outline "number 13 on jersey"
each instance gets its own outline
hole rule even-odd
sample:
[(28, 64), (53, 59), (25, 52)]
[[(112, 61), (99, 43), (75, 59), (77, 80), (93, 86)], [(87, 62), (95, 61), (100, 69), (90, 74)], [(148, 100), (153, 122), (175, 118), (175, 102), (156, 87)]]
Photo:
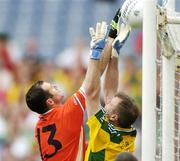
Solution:
[[(51, 125), (44, 126), (42, 129), (38, 128), (37, 131), (37, 136), (40, 149), (42, 161), (44, 157), (45, 158), (50, 158), (54, 156), (58, 151), (59, 150), (62, 148), (62, 145), (60, 141), (55, 139), (54, 136), (55, 138), (56, 130), (56, 125), (54, 124), (49, 124)], [(52, 149), (52, 146), (54, 150), (51, 151), (53, 152), (51, 152), (43, 154), (42, 143), (40, 142), (45, 141), (46, 141), (49, 147), (50, 148)], [(48, 135), (47, 139), (42, 138), (42, 137), (44, 134)]]

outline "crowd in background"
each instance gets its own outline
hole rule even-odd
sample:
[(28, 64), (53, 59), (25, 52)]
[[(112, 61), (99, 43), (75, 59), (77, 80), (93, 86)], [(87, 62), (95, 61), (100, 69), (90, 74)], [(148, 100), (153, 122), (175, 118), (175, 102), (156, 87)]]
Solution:
[[(35, 39), (30, 39), (27, 44), (25, 53), (19, 55), (23, 56), (17, 60), (13, 58), (16, 55), (12, 55), (14, 49), (11, 45), (11, 42), (8, 35), (2, 32), (0, 35), (0, 160), (5, 161), (35, 161), (39, 159), (39, 152), (34, 137), (34, 129), (38, 116), (30, 111), (25, 104), (25, 94), (29, 86), (34, 82), (38, 80), (44, 80), (56, 83), (58, 83), (62, 89), (66, 98), (71, 95), (77, 90), (79, 89), (85, 76), (89, 57), (89, 45), (80, 38), (73, 46), (66, 49), (51, 60), (46, 60), (39, 56), (38, 43)], [(120, 84), (119, 89), (133, 96), (138, 102), (140, 106), (141, 104), (141, 43), (140, 46), (136, 46), (137, 53), (131, 54), (122, 53), (120, 57)], [(139, 43), (141, 42), (141, 34), (140, 31), (136, 38)], [(137, 128), (140, 129), (140, 121), (137, 121)], [(137, 143), (138, 148), (141, 143)]]
[[(30, 111), (25, 104), (25, 94), (31, 84), (38, 80), (43, 80), (59, 84), (66, 98), (72, 95), (75, 91), (79, 89), (85, 76), (89, 57), (89, 43), (88, 38), (79, 33), (83, 32), (88, 36), (88, 30), (87, 26), (95, 24), (99, 20), (111, 20), (117, 6), (123, 1), (117, 0), (107, 2), (108, 0), (87, 1), (73, 0), (69, 0), (71, 3), (65, 0), (41, 1), (32, 1), (19, 0), (11, 2), (7, 0), (2, 2), (0, 13), (0, 85), (0, 161), (40, 161), (39, 149), (34, 138), (34, 128), (39, 115)], [(126, 92), (136, 100), (141, 108), (142, 63), (142, 34), (141, 30), (132, 30), (130, 37), (120, 53), (119, 64), (120, 73), (119, 84), (119, 90)], [(141, 117), (139, 117), (135, 125), (138, 131), (135, 155), (140, 159), (141, 133)], [(57, 21), (56, 28), (52, 28), (52, 24)], [(73, 16), (68, 16), (68, 11), (72, 11)], [(85, 124), (87, 138), (88, 140), (88, 129)], [(72, 7), (68, 10), (62, 7)], [(73, 6), (77, 4), (78, 10)], [(104, 10), (98, 9), (100, 6)], [(54, 13), (55, 8), (58, 13)], [(51, 46), (53, 51), (51, 56)], [(96, 8), (93, 11), (92, 7)], [(55, 6), (58, 4), (59, 8)], [(82, 24), (80, 28), (80, 21)], [(59, 14), (62, 12), (64, 15)], [(31, 14), (32, 18), (29, 18)], [(32, 23), (29, 22), (31, 19)]]

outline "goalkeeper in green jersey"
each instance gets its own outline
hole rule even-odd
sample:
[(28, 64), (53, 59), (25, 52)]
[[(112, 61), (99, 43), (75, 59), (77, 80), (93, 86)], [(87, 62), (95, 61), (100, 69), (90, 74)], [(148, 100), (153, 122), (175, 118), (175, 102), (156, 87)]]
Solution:
[[(88, 124), (90, 132), (89, 131), (90, 138), (88, 147), (86, 152), (85, 161), (114, 161), (118, 153), (125, 152), (123, 151), (134, 152), (134, 145), (136, 134), (136, 129), (132, 125), (135, 121), (139, 114), (139, 111), (133, 99), (121, 92), (117, 92), (118, 84), (118, 59), (120, 52), (120, 50), (123, 45), (128, 37), (130, 32), (130, 28), (124, 24), (120, 25), (120, 33), (118, 33), (118, 29), (120, 16), (120, 11), (119, 9), (112, 21), (106, 46), (105, 44), (105, 36), (103, 24), (98, 23), (96, 27), (96, 31), (92, 28), (90, 28), (90, 32), (92, 40), (91, 43), (91, 57), (88, 69), (88, 77), (86, 77), (88, 83), (89, 89), (87, 94), (86, 92), (86, 101), (88, 117)], [(107, 68), (105, 75), (104, 86), (105, 107), (100, 107), (100, 78), (105, 69)]]

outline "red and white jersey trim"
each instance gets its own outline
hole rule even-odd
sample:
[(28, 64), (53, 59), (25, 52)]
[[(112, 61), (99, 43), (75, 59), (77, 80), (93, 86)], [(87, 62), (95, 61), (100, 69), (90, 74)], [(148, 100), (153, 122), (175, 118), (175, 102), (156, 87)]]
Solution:
[(83, 112), (84, 112), (85, 107), (83, 107), (83, 106), (78, 98), (76, 94), (73, 95), (79, 104)]
[[(84, 112), (85, 108), (83, 105), (85, 104), (83, 103), (84, 101), (85, 98), (86, 100), (84, 89), (81, 87), (79, 90), (79, 91), (73, 95), (76, 100), (80, 106), (83, 112)], [(78, 93), (82, 96), (81, 98), (78, 97)], [(83, 100), (81, 99), (83, 98)], [(83, 102), (81, 102), (82, 100)]]
[(82, 86), (79, 90), (79, 91), (83, 96), (86, 100), (85, 91)]
[(81, 129), (79, 141), (78, 153), (77, 154), (76, 161), (83, 161), (83, 150), (84, 152), (83, 145), (83, 140), (84, 142), (83, 137), (83, 128), (81, 125)]

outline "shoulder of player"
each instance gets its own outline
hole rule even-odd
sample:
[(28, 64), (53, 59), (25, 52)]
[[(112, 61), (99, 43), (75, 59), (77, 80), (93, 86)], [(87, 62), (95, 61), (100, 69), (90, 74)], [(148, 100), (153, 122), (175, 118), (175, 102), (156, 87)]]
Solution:
[(100, 107), (100, 110), (95, 114), (88, 118), (88, 122), (94, 121), (95, 120), (101, 123), (105, 120), (105, 111), (103, 107)]
[(113, 129), (114, 130), (119, 134), (122, 136), (124, 136), (129, 135), (134, 137), (135, 135), (136, 137), (137, 131), (134, 127), (128, 128), (115, 127), (115, 126), (111, 124), (110, 128), (111, 126), (111, 131)]
[(130, 136), (135, 137), (137, 133), (136, 129), (134, 127), (128, 128), (124, 128), (116, 127), (112, 124), (108, 122), (106, 117), (105, 115), (105, 111), (103, 107), (101, 107), (101, 109), (94, 115), (89, 118), (87, 123), (89, 124), (93, 124), (97, 123), (101, 124), (100, 128), (104, 131), (106, 131), (111, 137), (115, 136), (113, 137), (119, 136), (117, 137), (121, 136), (125, 136), (129, 135)]
[[(84, 113), (85, 107), (84, 100), (85, 102), (84, 97), (84, 96), (79, 97), (77, 93), (74, 94), (70, 97), (68, 98), (67, 99), (64, 104), (65, 105), (63, 105), (65, 109), (67, 107), (65, 106), (72, 107), (76, 107), (77, 105), (78, 109), (80, 105), (80, 110), (81, 108)], [(72, 108), (71, 108), (72, 110), (74, 109)]]
[(55, 107), (52, 109), (43, 114), (39, 115), (39, 119), (37, 124), (42, 121), (46, 121), (49, 117), (55, 114), (60, 112), (61, 111), (61, 107), (57, 106), (59, 107)]

